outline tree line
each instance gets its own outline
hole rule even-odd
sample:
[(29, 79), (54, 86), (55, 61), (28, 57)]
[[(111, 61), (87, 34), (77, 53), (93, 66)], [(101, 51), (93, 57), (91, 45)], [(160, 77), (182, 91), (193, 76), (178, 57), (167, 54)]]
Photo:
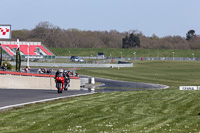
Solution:
[(48, 22), (41, 22), (36, 25), (34, 29), (30, 30), (25, 29), (19, 30), (12, 30), (12, 40), (16, 42), (16, 39), (20, 39), (20, 41), (39, 41), (46, 46), (50, 48), (106, 48), (129, 48), (152, 49), (200, 49), (200, 36), (195, 34), (195, 30), (190, 30), (186, 33), (186, 37), (176, 36), (168, 36), (160, 38), (154, 34), (150, 37), (145, 36), (142, 32), (134, 31), (125, 32), (121, 33), (115, 30), (105, 31), (83, 31), (76, 29), (63, 29)]

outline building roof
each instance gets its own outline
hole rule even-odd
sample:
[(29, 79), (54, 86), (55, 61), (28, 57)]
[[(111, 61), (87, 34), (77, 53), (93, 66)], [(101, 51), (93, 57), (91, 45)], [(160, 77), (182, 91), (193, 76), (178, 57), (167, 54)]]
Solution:
[[(52, 52), (46, 48), (40, 43), (42, 42), (20, 42), (19, 44), (20, 52), (21, 54), (27, 56), (25, 55), (35, 56), (39, 55), (46, 56), (44, 55), (53, 56)], [(11, 41), (0, 41), (2, 47), (4, 51), (8, 54), (13, 57), (15, 54), (16, 56), (16, 50), (18, 47), (18, 46), (17, 42)], [(29, 47), (29, 54), (28, 51), (28, 45)]]

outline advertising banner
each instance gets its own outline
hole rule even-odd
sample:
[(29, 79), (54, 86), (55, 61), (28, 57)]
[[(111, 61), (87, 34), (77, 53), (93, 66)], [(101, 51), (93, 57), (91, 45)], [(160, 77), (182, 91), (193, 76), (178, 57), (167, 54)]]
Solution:
[(0, 23), (0, 39), (11, 39), (11, 25), (1, 25)]

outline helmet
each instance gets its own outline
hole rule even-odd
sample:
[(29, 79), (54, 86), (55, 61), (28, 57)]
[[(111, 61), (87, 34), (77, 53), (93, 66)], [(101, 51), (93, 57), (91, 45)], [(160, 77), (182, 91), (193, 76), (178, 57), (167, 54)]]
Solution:
[(59, 73), (63, 73), (63, 69), (59, 69), (58, 73), (59, 71)]
[(64, 70), (64, 73), (67, 73), (67, 70)]

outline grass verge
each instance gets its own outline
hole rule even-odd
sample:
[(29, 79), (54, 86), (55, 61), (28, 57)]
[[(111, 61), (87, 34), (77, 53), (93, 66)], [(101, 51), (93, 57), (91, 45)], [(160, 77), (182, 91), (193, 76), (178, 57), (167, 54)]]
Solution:
[[(96, 54), (101, 52), (105, 53), (105, 56), (108, 57), (128, 57), (132, 58), (134, 57), (133, 53), (136, 52), (136, 57), (173, 57), (172, 51), (173, 53), (174, 51), (174, 57), (188, 57), (193, 58), (193, 54), (194, 52), (194, 57), (200, 57), (200, 53), (199, 50), (189, 50), (171, 49), (131, 49), (113, 48), (49, 48), (55, 55), (60, 56), (86, 56), (90, 57), (92, 55), (93, 57), (98, 55)], [(122, 51), (122, 55), (121, 53)]]

